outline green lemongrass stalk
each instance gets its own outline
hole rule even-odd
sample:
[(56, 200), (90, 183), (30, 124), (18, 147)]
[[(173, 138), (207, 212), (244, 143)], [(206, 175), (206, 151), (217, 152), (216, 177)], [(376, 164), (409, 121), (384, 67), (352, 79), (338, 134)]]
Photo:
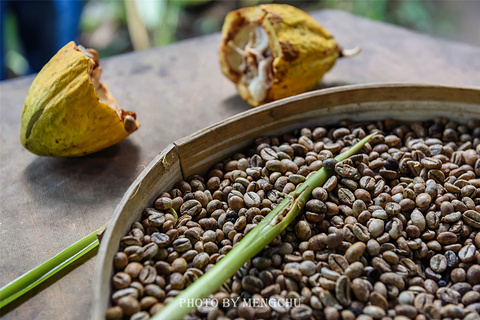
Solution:
[[(164, 319), (175, 320), (179, 320), (189, 313), (195, 304), (195, 300), (204, 298), (213, 293), (226, 281), (234, 275), (246, 261), (252, 258), (279, 235), (299, 214), (311, 196), (313, 189), (324, 184), (327, 179), (334, 173), (325, 169), (321, 168), (294, 191), (292, 192), (276, 207), (253, 229), (226, 255), (212, 268), (170, 302), (158, 313), (152, 317), (152, 320), (159, 320)], [(376, 133), (373, 133), (363, 139), (346, 151), (335, 158), (338, 162), (346, 159), (360, 151), (363, 147)]]
[(96, 235), (104, 228), (102, 227), (71, 245), (59, 253), (33, 269), (1, 288), (0, 289), (0, 309), (31, 290), (63, 269), (98, 247), (99, 243)]

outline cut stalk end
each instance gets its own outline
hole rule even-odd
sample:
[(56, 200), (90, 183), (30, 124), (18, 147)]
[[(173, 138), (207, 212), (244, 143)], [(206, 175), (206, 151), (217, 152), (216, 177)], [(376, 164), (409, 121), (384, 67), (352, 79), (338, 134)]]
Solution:
[(350, 57), (354, 56), (358, 54), (362, 51), (362, 47), (361, 46), (357, 46), (355, 47), (350, 49), (346, 49), (340, 48), (339, 51), (339, 57)]

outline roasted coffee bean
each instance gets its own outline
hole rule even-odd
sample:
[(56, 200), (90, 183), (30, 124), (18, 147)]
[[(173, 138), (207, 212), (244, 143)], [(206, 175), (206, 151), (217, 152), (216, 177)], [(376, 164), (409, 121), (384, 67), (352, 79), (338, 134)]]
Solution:
[(124, 268), (128, 263), (128, 256), (123, 252), (117, 252), (114, 257), (114, 266), (116, 270), (120, 270)]
[(143, 267), (138, 276), (139, 281), (143, 284), (147, 284), (154, 283), (155, 279), (156, 279), (157, 273), (156, 269), (152, 266), (150, 265), (148, 265)]
[(125, 314), (128, 316), (130, 316), (134, 314), (139, 311), (140, 311), (140, 305), (139, 301), (135, 298), (131, 296), (127, 296), (120, 298), (118, 301), (118, 306), (120, 306)]
[(462, 217), (464, 222), (468, 225), (475, 228), (480, 228), (480, 212), (478, 212), (474, 210), (468, 210), (464, 212), (463, 211)]
[(132, 280), (131, 275), (125, 272), (119, 272), (115, 274), (112, 279), (112, 286), (116, 289), (122, 289), (127, 288), (130, 284)]
[(338, 161), (333, 158), (330, 157), (323, 160), (323, 167), (328, 170), (332, 170), (337, 167), (336, 166), (338, 163)]
[(184, 252), (191, 249), (192, 247), (192, 245), (189, 239), (187, 238), (179, 238), (172, 243), (173, 248), (178, 252)]
[(359, 260), (361, 256), (362, 256), (366, 249), (366, 247), (365, 243), (361, 242), (356, 242), (356, 243), (350, 246), (347, 250), (345, 254), (345, 257), (348, 261), (352, 263)]
[(262, 281), (258, 278), (254, 276), (246, 276), (242, 279), (241, 284), (243, 289), (251, 293), (258, 293), (262, 289), (263, 285)]
[(107, 320), (122, 320), (124, 312), (123, 311), (122, 307), (118, 306), (112, 306), (114, 307), (109, 307), (106, 312), (106, 316), (105, 314)]
[(441, 254), (436, 254), (438, 255), (433, 256), (430, 261), (430, 266), (434, 272), (441, 273), (446, 270), (448, 262), (445, 256)]
[[(343, 274), (349, 266), (349, 263), (346, 257), (342, 255), (336, 254), (330, 254), (328, 257), (328, 264), (331, 270), (336, 272), (339, 274)], [(351, 253), (354, 254), (358, 254), (358, 252), (354, 252), (356, 253)], [(356, 250), (355, 248), (352, 250)]]
[(170, 237), (164, 233), (155, 232), (151, 234), (151, 241), (156, 244), (161, 248), (166, 247), (170, 242)]

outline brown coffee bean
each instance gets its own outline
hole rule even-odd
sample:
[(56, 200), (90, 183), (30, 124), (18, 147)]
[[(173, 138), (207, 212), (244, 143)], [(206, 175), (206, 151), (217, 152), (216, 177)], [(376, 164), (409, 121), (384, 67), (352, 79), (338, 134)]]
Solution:
[(155, 267), (151, 266), (152, 265), (148, 265), (143, 267), (138, 276), (139, 281), (143, 284), (147, 284), (154, 283), (157, 275), (157, 271), (156, 271)]
[(319, 250), (325, 246), (325, 243), (324, 243), (327, 236), (324, 234), (319, 234), (311, 237), (308, 241), (308, 248), (311, 250), (315, 251)]
[(132, 245), (125, 248), (124, 251), (127, 254), (129, 261), (141, 261), (143, 258), (143, 248), (140, 246), (136, 245)]
[(108, 308), (105, 315), (107, 320), (122, 320), (123, 316), (123, 309), (119, 306), (114, 306)]
[(251, 293), (256, 293), (260, 292), (263, 287), (263, 285), (262, 281), (258, 278), (257, 277), (248, 275), (244, 277), (241, 281), (242, 288), (247, 291)]
[(265, 167), (269, 170), (275, 172), (285, 173), (287, 168), (286, 167), (285, 163), (279, 160), (270, 160), (266, 162)]
[(480, 212), (478, 212), (474, 210), (466, 210), (462, 215), (463, 221), (468, 225), (475, 228), (480, 228)]
[(178, 252), (184, 252), (190, 250), (192, 247), (192, 245), (189, 239), (187, 238), (179, 238), (172, 243), (173, 248)]
[(404, 316), (408, 318), (409, 319), (414, 319), (417, 315), (418, 311), (415, 307), (411, 305), (407, 305), (403, 304), (404, 305), (396, 305), (395, 308), (396, 315)]
[(417, 310), (421, 312), (421, 313), (426, 312), (426, 308), (430, 305), (433, 305), (434, 297), (432, 294), (423, 293), (419, 293), (415, 298), (414, 301), (414, 306)]
[(149, 284), (144, 287), (144, 295), (148, 297), (148, 296), (156, 298), (158, 300), (163, 301), (163, 300), (165, 297), (165, 292), (159, 285), (155, 284)]
[(370, 316), (375, 319), (381, 319), (386, 316), (386, 311), (381, 308), (377, 306), (371, 305), (370, 306), (366, 306), (363, 310), (363, 313)]
[(209, 263), (209, 259), (210, 257), (208, 253), (204, 252), (200, 253), (198, 253), (193, 259), (192, 263), (192, 267), (203, 270), (208, 263)]
[(155, 202), (155, 208), (159, 210), (169, 210), (171, 207), (172, 209), (172, 199), (168, 197), (159, 197)]
[(120, 270), (124, 268), (125, 268), (128, 263), (128, 255), (123, 252), (117, 252), (114, 257), (114, 266), (116, 270)]
[(335, 294), (338, 301), (339, 302), (344, 306), (349, 306), (351, 302), (351, 287), (349, 278), (346, 276), (341, 276), (336, 280)]
[(290, 312), (290, 315), (293, 320), (306, 320), (311, 319), (313, 313), (312, 309), (308, 306), (301, 304), (301, 305), (293, 307)]
[(130, 284), (132, 279), (131, 278), (130, 274), (129, 274), (125, 272), (119, 272), (115, 274), (112, 279), (112, 286), (116, 289), (122, 289), (127, 288)]
[(347, 178), (352, 178), (356, 176), (358, 172), (356, 168), (353, 167), (349, 161), (351, 162), (349, 159), (341, 162), (338, 162), (335, 166), (335, 172), (341, 176)]
[(125, 314), (129, 316), (132, 315), (137, 312), (140, 311), (140, 305), (139, 301), (135, 298), (131, 296), (127, 296), (120, 298), (118, 301), (118, 306), (120, 306)]
[(441, 299), (442, 303), (445, 304), (458, 304), (461, 298), (461, 294), (459, 292), (449, 288), (442, 288), (438, 289), (436, 294), (439, 299)]
[(447, 266), (447, 260), (443, 254), (437, 254), (433, 256), (430, 261), (430, 266), (434, 272), (441, 273), (446, 270)]
[(150, 314), (148, 312), (144, 311), (140, 311), (134, 314), (130, 317), (130, 320), (146, 320), (150, 319)]
[(440, 309), (436, 308), (433, 304), (429, 304), (425, 306), (423, 311), (425, 315), (425, 317), (429, 320), (436, 320), (441, 319), (441, 316)]
[(322, 214), (326, 213), (327, 212), (327, 208), (324, 202), (318, 199), (311, 199), (313, 200), (309, 200), (306, 204), (306, 210), (317, 213)]
[(457, 242), (457, 237), (454, 233), (450, 232), (443, 232), (438, 235), (437, 240), (440, 244), (445, 245), (453, 244)]
[(326, 320), (340, 320), (340, 312), (336, 309), (332, 307), (326, 307), (324, 311), (325, 319)]
[(466, 271), (462, 268), (456, 268), (451, 271), (450, 276), (451, 280), (455, 283), (462, 282), (466, 281)]
[(260, 152), (260, 157), (261, 155), (262, 159), (266, 161), (271, 160), (277, 160), (278, 158), (278, 156), (276, 152), (272, 149), (268, 147), (265, 148), (263, 148)]
[(353, 233), (357, 239), (363, 242), (367, 242), (370, 238), (370, 233), (367, 227), (359, 223), (355, 223), (352, 229), (352, 231)]
[(303, 275), (308, 276), (310, 276), (314, 274), (315, 272), (316, 266), (314, 262), (310, 261), (304, 261), (299, 265), (299, 269)]
[(461, 318), (463, 319), (467, 312), (463, 307), (456, 305), (451, 304), (447, 304), (440, 309), (440, 314), (445, 318), (451, 317), (452, 318)]
[(156, 244), (157, 244), (158, 247), (162, 248), (167, 246), (171, 241), (169, 236), (164, 233), (155, 232), (151, 234), (151, 241)]
[(339, 274), (343, 274), (348, 267), (349, 266), (349, 262), (347, 260), (345, 256), (337, 254), (330, 254), (328, 257), (328, 264), (331, 270), (336, 272)]
[(362, 242), (356, 242), (348, 248), (345, 254), (345, 258), (346, 258), (348, 262), (352, 263), (359, 260), (361, 256), (363, 256), (364, 253), (366, 249), (366, 244)]
[(181, 215), (188, 214), (186, 215), (194, 216), (198, 215), (201, 212), (202, 206), (200, 202), (196, 200), (192, 199), (185, 202), (180, 206), (180, 210), (179, 210)]
[(450, 287), (451, 289), (456, 291), (460, 293), (462, 295), (469, 291), (473, 289), (473, 286), (468, 283), (464, 282), (460, 282), (455, 284)]
[(244, 198), (245, 199), (243, 199), (246, 206), (250, 208), (253, 207), (259, 207), (261, 204), (261, 199), (259, 195), (255, 192), (251, 192), (253, 191), (245, 193)]
[(364, 267), (362, 263), (358, 261), (356, 262), (354, 262), (348, 266), (345, 270), (345, 275), (351, 280), (352, 280), (359, 277), (363, 274), (364, 270)]
[(383, 294), (376, 291), (373, 291), (370, 295), (369, 300), (371, 304), (379, 307), (385, 310), (389, 309), (388, 308), (388, 302), (384, 295)]
[(462, 303), (467, 306), (468, 305), (475, 303), (480, 301), (480, 293), (476, 291), (469, 291), (463, 295), (462, 299)]
[(376, 238), (381, 235), (383, 234), (384, 230), (385, 223), (384, 222), (382, 219), (371, 219), (368, 224), (368, 228), (371, 237)]
[(388, 285), (392, 285), (396, 287), (400, 290), (404, 290), (405, 284), (402, 278), (399, 274), (392, 272), (387, 272), (380, 275), (380, 279), (384, 284)]
[(329, 234), (326, 239), (325, 242), (327, 248), (331, 249), (335, 249), (340, 246), (343, 240), (343, 233), (339, 230), (337, 229), (336, 228), (334, 232)]
[(124, 272), (130, 275), (132, 279), (137, 278), (140, 272), (143, 268), (143, 265), (137, 262), (131, 262), (125, 267)]
[(306, 240), (310, 238), (312, 233), (310, 226), (307, 221), (301, 220), (295, 225), (295, 232), (298, 238), (302, 240)]
[(184, 276), (181, 273), (175, 272), (170, 275), (170, 284), (172, 289), (177, 290), (181, 290), (184, 288), (185, 284), (185, 280)]
[(370, 291), (364, 279), (358, 278), (352, 280), (351, 285), (352, 292), (357, 299), (358, 300), (362, 302), (364, 302), (368, 301)]
[(476, 252), (476, 247), (472, 243), (461, 248), (459, 252), (458, 253), (458, 258), (463, 262), (470, 262), (474, 259)]
[(479, 284), (480, 282), (480, 265), (472, 265), (467, 271), (467, 280), (469, 284), (474, 285)]
[(354, 195), (353, 192), (346, 188), (339, 188), (338, 193), (338, 197), (341, 202), (348, 205), (352, 205), (354, 202), (356, 200)]
[(150, 259), (157, 255), (158, 251), (158, 245), (155, 243), (151, 242), (147, 244), (142, 248), (142, 255), (143, 259)]

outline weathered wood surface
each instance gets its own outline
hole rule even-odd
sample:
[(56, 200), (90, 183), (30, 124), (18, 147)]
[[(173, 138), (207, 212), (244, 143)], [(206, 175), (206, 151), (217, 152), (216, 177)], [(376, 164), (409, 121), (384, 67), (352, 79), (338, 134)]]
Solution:
[[(69, 159), (42, 158), (31, 154), (20, 145), (19, 137), (22, 103), (33, 77), (27, 77), (0, 83), (0, 284), (1, 287), (102, 225), (109, 219), (125, 191), (146, 165), (171, 142), (200, 129), (250, 108), (236, 93), (234, 86), (220, 73), (217, 57), (217, 48), (220, 38), (219, 33), (145, 51), (117, 56), (101, 61), (104, 71), (102, 78), (108, 85), (121, 106), (137, 113), (141, 128), (125, 141), (108, 149), (83, 158)], [(320, 88), (351, 84), (400, 82), (442, 84), (480, 88), (480, 48), (433, 38), (396, 27), (371, 21), (338, 11), (319, 11), (312, 13), (313, 17), (333, 33), (343, 47), (363, 46), (363, 52), (355, 58), (341, 59), (320, 84)], [(0, 311), (3, 319), (87, 319), (92, 303), (90, 297), (95, 258), (91, 258), (56, 282), (50, 281), (27, 300), (23, 299)]]

